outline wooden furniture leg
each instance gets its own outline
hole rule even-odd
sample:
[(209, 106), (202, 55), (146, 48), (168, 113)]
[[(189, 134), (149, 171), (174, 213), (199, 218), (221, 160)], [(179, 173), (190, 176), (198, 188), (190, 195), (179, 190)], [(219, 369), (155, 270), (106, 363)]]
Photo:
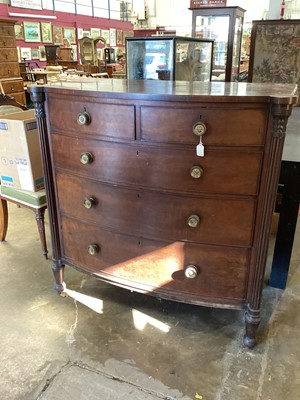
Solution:
[(7, 201), (1, 198), (0, 199), (0, 240), (3, 241), (5, 240), (7, 232), (8, 224), (8, 214)]
[(38, 229), (41, 245), (43, 253), (46, 259), (48, 259), (48, 255), (47, 257), (48, 252), (47, 247), (45, 234), (44, 217), (45, 211), (47, 207), (46, 206), (41, 208), (35, 209), (35, 212)]

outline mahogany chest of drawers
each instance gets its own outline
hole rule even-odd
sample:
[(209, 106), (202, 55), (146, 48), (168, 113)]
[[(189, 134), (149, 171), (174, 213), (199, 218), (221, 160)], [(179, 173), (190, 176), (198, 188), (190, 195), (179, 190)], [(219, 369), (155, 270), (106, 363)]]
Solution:
[(38, 123), (46, 183), (53, 250), (53, 268), (58, 292), (63, 292), (63, 272), (65, 263), (116, 285), (162, 298), (205, 306), (245, 309), (246, 329), (244, 344), (249, 347), (254, 345), (256, 332), (260, 319), (260, 302), (271, 220), (276, 192), (287, 120), (296, 101), (294, 86), (284, 86), (238, 83), (200, 83), (155, 81), (89, 80), (85, 82), (66, 82), (30, 88)]
[(4, 94), (8, 95), (12, 97), (21, 104), (25, 105), (26, 103), (23, 81), (20, 74), (20, 70), (18, 61), (18, 57), (14, 27), (16, 21), (3, 19), (0, 19), (0, 82), (3, 88)]

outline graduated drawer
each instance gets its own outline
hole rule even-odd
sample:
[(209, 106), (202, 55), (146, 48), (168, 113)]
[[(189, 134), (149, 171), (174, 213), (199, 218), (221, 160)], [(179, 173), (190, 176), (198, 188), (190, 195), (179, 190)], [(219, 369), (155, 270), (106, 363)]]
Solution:
[[(250, 246), (252, 242), (252, 229), (255, 211), (255, 200), (237, 198), (227, 199), (222, 198), (218, 199), (212, 198), (182, 196), (143, 190), (123, 188), (108, 184), (104, 184), (66, 174), (57, 174), (57, 183), (59, 207), (62, 213), (84, 220), (88, 223), (93, 222), (111, 229), (111, 228), (137, 235), (168, 240), (183, 240), (214, 244)], [(199, 221), (196, 227), (189, 226), (192, 215), (197, 215)], [(85, 208), (84, 203), (88, 199), (92, 199), (92, 208)]]
[(161, 107), (141, 106), (141, 139), (146, 141), (195, 144), (199, 143), (199, 137), (193, 133), (193, 126), (196, 122), (200, 121), (205, 124), (207, 129), (203, 137), (203, 144), (208, 145), (240, 146), (257, 145), (263, 145), (265, 141), (266, 123), (266, 109), (244, 108), (205, 108), (197, 107), (193, 108), (175, 107), (171, 108), (165, 107)]
[[(76, 97), (62, 96), (54, 98), (50, 95), (49, 100), (51, 111), (49, 114), (49, 118), (52, 130), (58, 132), (65, 132), (76, 135), (91, 135), (109, 138), (135, 140), (135, 115), (134, 106), (130, 105), (110, 104), (96, 102), (95, 98), (88, 101), (82, 100), (76, 101)], [(89, 114), (91, 120), (89, 124), (85, 125), (80, 125), (77, 120), (79, 115), (85, 112)]]
[(11, 62), (18, 61), (18, 57), (17, 50), (12, 48), (2, 48), (0, 52), (0, 62)]
[[(71, 171), (75, 171), (83, 176), (110, 182), (139, 185), (140, 186), (180, 192), (209, 193), (257, 194), (258, 190), (260, 171), (262, 160), (262, 152), (256, 151), (238, 151), (227, 149), (211, 149), (207, 150), (204, 157), (197, 157), (194, 148), (182, 149), (173, 149), (169, 147), (162, 148), (161, 146), (153, 147), (118, 144), (110, 142), (103, 142), (82, 139), (78, 142), (71, 138), (52, 134), (53, 148), (53, 154), (56, 166)], [(80, 155), (86, 152), (91, 153), (94, 161), (84, 166), (80, 161)], [(195, 165), (204, 171), (200, 178), (192, 178), (192, 169)]]
[(0, 25), (0, 35), (3, 36), (11, 36), (15, 37), (14, 25), (12, 24), (8, 25)]
[(4, 63), (0, 63), (0, 78), (8, 78), (19, 77), (20, 75), (19, 65), (18, 62), (6, 62), (8, 63), (2, 62)]
[[(2, 36), (0, 37), (0, 41), (1, 53), (4, 49), (5, 48), (9, 48), (9, 51), (14, 51), (12, 52), (16, 53), (16, 41), (15, 36)], [(0, 34), (1, 36), (1, 31)]]
[[(92, 224), (84, 224), (65, 217), (62, 218), (63, 250), (65, 261), (90, 273), (126, 287), (131, 288), (151, 294), (181, 301), (197, 301), (212, 299), (244, 299), (247, 275), (248, 249), (227, 247), (196, 245), (179, 242), (169, 243), (137, 237), (100, 229)], [(196, 277), (192, 279), (185, 276), (185, 270), (191, 265), (195, 266), (197, 271)], [(89, 252), (89, 246), (99, 246), (92, 256)]]
[(24, 88), (23, 81), (20, 77), (19, 79), (3, 80), (1, 82), (3, 89), (6, 94), (12, 94), (20, 92), (24, 92)]

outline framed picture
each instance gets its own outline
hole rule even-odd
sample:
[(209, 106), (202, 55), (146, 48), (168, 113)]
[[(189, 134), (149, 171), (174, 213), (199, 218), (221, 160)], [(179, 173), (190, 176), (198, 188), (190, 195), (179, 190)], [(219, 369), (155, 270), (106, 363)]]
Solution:
[(67, 28), (63, 28), (63, 37), (67, 39), (70, 43), (71, 44), (76, 44), (76, 37), (75, 28), (65, 27)]
[(106, 44), (107, 46), (110, 42), (109, 40), (110, 38), (110, 34), (109, 30), (101, 30), (101, 36), (106, 40)]
[(57, 25), (53, 25), (52, 28), (53, 39), (53, 43), (59, 45), (63, 44), (63, 31), (62, 27)]
[(91, 36), (91, 38), (95, 38), (101, 36), (101, 32), (99, 28), (91, 28), (90, 32)]
[(110, 36), (109, 42), (110, 44), (110, 46), (116, 46), (116, 29), (114, 28), (110, 28), (109, 32)]
[(20, 57), (22, 61), (25, 60), (31, 60), (31, 48), (22, 48), (21, 46), (20, 51)]
[(24, 40), (24, 28), (22, 23), (16, 23), (14, 27), (15, 31), (16, 40)]
[(40, 25), (40, 23), (38, 22), (30, 22), (24, 21), (24, 33), (25, 41), (28, 42), (41, 42)]
[(46, 53), (45, 46), (39, 46), (38, 51), (39, 49), (39, 60), (42, 61), (46, 61)]
[(73, 53), (73, 61), (77, 61), (77, 45), (71, 45)]
[(52, 43), (52, 27), (51, 23), (47, 22), (42, 22), (41, 24), (41, 28), (42, 42), (45, 43)]
[(90, 30), (83, 30), (82, 34), (84, 35), (81, 37), (90, 37)]
[(32, 48), (31, 51), (31, 59), (40, 59), (40, 55), (39, 50), (38, 48)]
[(83, 38), (83, 28), (77, 28), (77, 38), (79, 39)]
[(121, 45), (123, 44), (122, 31), (118, 30), (117, 29), (116, 36), (116, 42), (117, 46)]

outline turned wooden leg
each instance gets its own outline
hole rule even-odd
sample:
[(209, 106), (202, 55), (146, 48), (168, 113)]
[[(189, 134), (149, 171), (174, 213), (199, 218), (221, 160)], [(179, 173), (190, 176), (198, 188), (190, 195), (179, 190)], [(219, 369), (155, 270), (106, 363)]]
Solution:
[(243, 343), (246, 347), (251, 348), (253, 348), (256, 342), (256, 334), (260, 321), (260, 310), (252, 310), (248, 305), (247, 309), (245, 313), (245, 317), (246, 331), (243, 339)]
[(52, 270), (54, 275), (55, 280), (55, 284), (54, 287), (58, 294), (59, 294), (62, 296), (66, 296), (66, 293), (64, 292), (65, 288), (64, 277), (64, 265), (55, 260), (53, 260)]
[(0, 240), (3, 241), (5, 240), (7, 232), (8, 224), (8, 212), (7, 201), (1, 198), (0, 199)]
[(40, 240), (43, 252), (44, 255), (46, 259), (48, 259), (48, 255), (47, 257), (48, 252), (47, 247), (45, 234), (44, 217), (46, 207), (41, 207), (43, 208), (35, 209), (35, 212), (36, 218), (39, 234)]

